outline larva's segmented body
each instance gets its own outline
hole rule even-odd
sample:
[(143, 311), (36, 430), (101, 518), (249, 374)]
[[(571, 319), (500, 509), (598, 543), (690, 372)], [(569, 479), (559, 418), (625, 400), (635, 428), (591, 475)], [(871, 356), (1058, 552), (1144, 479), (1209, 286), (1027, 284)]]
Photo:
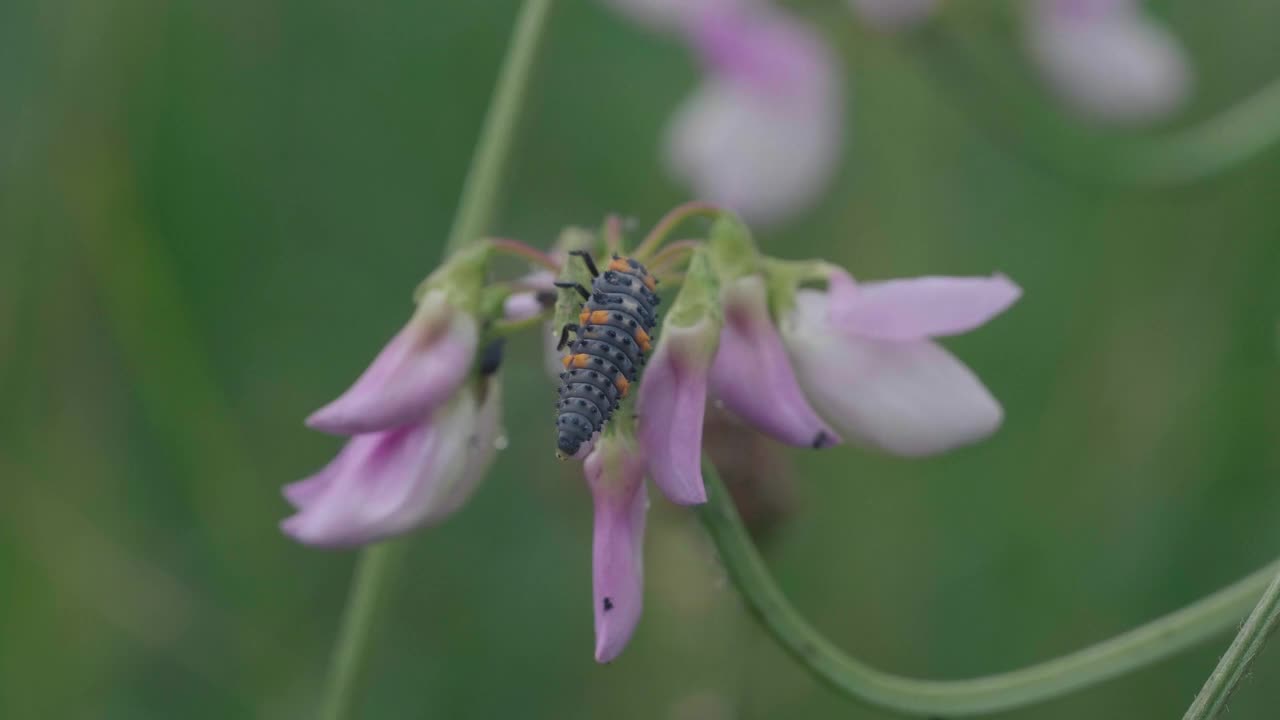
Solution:
[(581, 256), (594, 277), (590, 291), (575, 283), (557, 283), (562, 287), (572, 287), (586, 299), (576, 325), (567, 325), (562, 332), (560, 346), (564, 348), (570, 332), (576, 332), (578, 338), (569, 344), (569, 354), (565, 356), (557, 409), (558, 454), (569, 457), (583, 457), (590, 449), (595, 435), (602, 429), (638, 377), (650, 349), (660, 301), (655, 293), (656, 281), (642, 264), (633, 259), (615, 256), (602, 274), (598, 272), (590, 256), (584, 253), (574, 253)]

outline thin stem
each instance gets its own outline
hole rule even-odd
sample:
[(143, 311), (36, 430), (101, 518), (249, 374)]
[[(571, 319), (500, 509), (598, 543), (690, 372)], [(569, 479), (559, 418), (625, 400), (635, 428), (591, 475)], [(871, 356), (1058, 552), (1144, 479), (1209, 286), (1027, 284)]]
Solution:
[(704, 241), (695, 239), (685, 239), (669, 243), (653, 256), (647, 263), (650, 271), (655, 275), (661, 275), (673, 269), (680, 261), (689, 257)]
[(617, 214), (611, 214), (606, 217), (604, 232), (604, 238), (607, 251), (611, 254), (620, 252), (623, 240), (622, 229), (622, 220)]
[(654, 226), (650, 232), (636, 248), (631, 255), (641, 260), (656, 250), (670, 233), (681, 223), (690, 218), (698, 216), (715, 218), (723, 214), (725, 210), (710, 204), (696, 201), (683, 204), (672, 209)]
[[(522, 5), (470, 166), (445, 251), (450, 253), (481, 237), (491, 222), (497, 195), (537, 48), (552, 0), (526, 0)], [(321, 714), (322, 720), (345, 720), (350, 717), (359, 698), (371, 637), (384, 596), (393, 577), (403, 541), (393, 541), (363, 549), (344, 612), (341, 629), (331, 659), (330, 674)]]
[(1169, 185), (1194, 182), (1229, 170), (1280, 141), (1280, 79), (1275, 79), (1254, 94), (1201, 123), (1140, 145), (1117, 160), (1117, 174), (1121, 179), (1136, 183), (1154, 185)]
[(1218, 716), (1225, 707), (1230, 695), (1247, 673), (1250, 665), (1280, 621), (1280, 573), (1272, 581), (1187, 712), (1183, 720), (1210, 720)]
[(343, 720), (352, 716), (359, 696), (376, 619), (385, 601), (388, 589), (403, 551), (402, 542), (388, 542), (364, 549), (359, 557), (331, 662), (329, 681), (326, 686), (321, 716), (322, 720)]
[(517, 240), (502, 238), (489, 238), (488, 241), (497, 251), (524, 259), (558, 273), (560, 269), (560, 264), (554, 260), (551, 256), (540, 250)]
[(972, 679), (949, 681), (920, 680), (886, 673), (848, 656), (804, 620), (779, 589), (751, 541), (713, 465), (704, 461), (703, 472), (709, 499), (697, 512), (716, 546), (724, 564), (746, 603), (773, 639), (811, 673), (848, 698), (909, 715), (957, 717), (986, 714), (1033, 704), (1099, 683), (1180, 652), (1230, 627), (1243, 616), (1280, 568), (1279, 561), (1188, 606), (1105, 641), (1054, 659), (1010, 672)]
[(452, 252), (479, 238), (490, 223), (496, 203), (499, 186), (509, 155), (516, 124), (523, 102), (538, 46), (552, 0), (526, 0), (517, 19), (512, 40), (505, 56), (464, 185), (446, 248), (446, 252)]

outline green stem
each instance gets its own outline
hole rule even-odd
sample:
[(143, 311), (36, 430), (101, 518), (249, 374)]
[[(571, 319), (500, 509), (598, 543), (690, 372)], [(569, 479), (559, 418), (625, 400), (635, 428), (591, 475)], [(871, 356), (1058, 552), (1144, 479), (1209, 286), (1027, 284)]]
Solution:
[(716, 206), (701, 202), (696, 201), (683, 204), (672, 209), (652, 228), (650, 232), (630, 254), (637, 259), (643, 261), (658, 248), (672, 231), (687, 219), (698, 216), (712, 218), (717, 218), (726, 211)]
[(1229, 170), (1263, 151), (1280, 140), (1280, 79), (1276, 79), (1244, 100), (1201, 123), (1140, 145), (1117, 159), (1116, 174), (1121, 179), (1138, 184), (1167, 185), (1191, 183)]
[(725, 488), (712, 465), (704, 461), (703, 472), (709, 500), (697, 510), (730, 575), (755, 616), (776, 641), (806, 669), (840, 693), (852, 699), (909, 715), (954, 717), (986, 714), (1041, 702), (1111, 679), (1182, 651), (1230, 627), (1246, 613), (1273, 575), (1280, 571), (1280, 561), (1190, 605), (1106, 641), (1054, 659), (1011, 672), (971, 679), (950, 681), (921, 680), (885, 673), (845, 654), (804, 620), (781, 592), (747, 534)]
[(366, 666), (375, 623), (381, 607), (385, 604), (387, 591), (403, 551), (402, 542), (387, 542), (364, 549), (359, 557), (331, 662), (330, 674), (320, 716), (322, 720), (342, 720), (353, 716)]
[(479, 238), (490, 223), (496, 203), (499, 186), (509, 155), (515, 129), (539, 43), (552, 0), (527, 0), (523, 5), (497, 81), (464, 185), (446, 247), (450, 253)]
[[(447, 255), (482, 237), (491, 222), (497, 195), (537, 49), (552, 0), (526, 0), (522, 5), (470, 166), (446, 247)], [(364, 549), (360, 556), (331, 660), (330, 673), (321, 716), (325, 720), (345, 720), (351, 716), (359, 697), (373, 629), (395, 570), (403, 541), (392, 541)]]
[(1250, 665), (1280, 621), (1280, 575), (1276, 575), (1223, 657), (1184, 716), (1184, 720), (1210, 720), (1218, 716), (1225, 706), (1233, 690), (1246, 675)]

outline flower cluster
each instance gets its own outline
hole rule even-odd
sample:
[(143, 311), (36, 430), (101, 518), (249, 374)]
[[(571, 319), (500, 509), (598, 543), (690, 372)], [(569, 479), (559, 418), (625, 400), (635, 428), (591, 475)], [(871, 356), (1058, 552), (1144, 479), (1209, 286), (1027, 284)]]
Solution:
[[(609, 662), (624, 648), (641, 613), (647, 476), (670, 501), (687, 506), (707, 501), (701, 469), (703, 415), (710, 400), (780, 442), (804, 448), (824, 448), (848, 442), (910, 457), (942, 452), (990, 435), (1002, 421), (1001, 406), (967, 367), (932, 340), (976, 328), (1009, 307), (1021, 293), (1006, 277), (959, 278), (935, 277), (858, 284), (846, 271), (822, 261), (789, 262), (759, 255), (745, 225), (731, 214), (719, 213), (705, 240), (681, 242), (655, 253), (662, 238), (654, 234), (635, 251), (665, 283), (680, 287), (638, 385), (634, 407), (621, 406), (585, 457), (584, 470), (594, 503), (593, 586), (598, 661)], [(415, 313), (347, 392), (308, 418), (309, 427), (351, 438), (335, 459), (316, 475), (284, 488), (298, 512), (281, 524), (287, 534), (308, 545), (341, 547), (381, 540), (446, 518), (465, 502), (492, 462), (501, 419), (497, 352), (505, 334), (548, 322), (555, 302), (561, 317), (577, 314), (574, 292), (553, 293), (553, 280), (575, 277), (568, 249), (617, 250), (619, 236), (600, 244), (593, 233), (575, 232), (553, 257), (511, 241), (483, 241), (452, 258), (423, 285)], [(513, 250), (557, 271), (540, 270), (515, 281), (488, 280), (490, 258), (496, 251)]]
[[(664, 139), (666, 166), (672, 175), (691, 186), (698, 195), (737, 212), (755, 225), (781, 222), (812, 206), (821, 197), (838, 166), (843, 143), (845, 107), (841, 68), (821, 35), (792, 15), (761, 0), (610, 0), (610, 4), (641, 24), (681, 39), (704, 66), (703, 83), (674, 111)], [(1190, 73), (1184, 51), (1174, 37), (1142, 11), (1139, 0), (1029, 0), (1025, 34), (1028, 51), (1054, 93), (1075, 113), (1095, 121), (1126, 124), (1154, 121), (1167, 116), (1183, 105), (1189, 93)], [(848, 0), (855, 13), (878, 31), (900, 31), (928, 18), (941, 4), (939, 0)]]

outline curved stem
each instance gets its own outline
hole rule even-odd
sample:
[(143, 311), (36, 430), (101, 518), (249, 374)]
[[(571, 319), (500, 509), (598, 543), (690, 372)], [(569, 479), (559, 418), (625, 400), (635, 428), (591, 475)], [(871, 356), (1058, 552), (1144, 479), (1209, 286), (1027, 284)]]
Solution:
[(846, 697), (909, 715), (953, 717), (979, 715), (1034, 704), (1108, 680), (1174, 654), (1230, 627), (1245, 614), (1280, 566), (1280, 561), (1192, 604), (1101, 643), (1026, 668), (979, 678), (949, 681), (921, 680), (883, 672), (847, 655), (804, 620), (779, 589), (746, 532), (726, 490), (710, 461), (702, 464), (709, 502), (698, 508), (699, 517), (712, 538), (729, 573), (754, 615), (779, 644), (810, 672)]
[(688, 258), (704, 241), (696, 239), (685, 239), (671, 242), (650, 258), (647, 264), (650, 272), (657, 276), (661, 275), (673, 269), (679, 262)]
[(1280, 575), (1276, 575), (1225, 654), (1184, 716), (1184, 720), (1212, 720), (1223, 710), (1232, 692), (1248, 671), (1250, 665), (1280, 621)]
[(504, 238), (488, 238), (488, 242), (499, 252), (509, 255), (522, 258), (557, 273), (560, 271), (560, 264), (553, 259), (549, 254), (520, 241)]
[[(463, 189), (446, 249), (446, 255), (480, 238), (491, 222), (498, 190), (539, 41), (552, 0), (525, 0), (521, 8)], [(371, 637), (383, 596), (393, 576), (402, 541), (392, 541), (364, 549), (361, 554), (343, 617), (341, 630), (331, 658), (330, 674), (321, 714), (323, 720), (344, 720), (350, 717), (358, 700)]]
[(331, 662), (329, 679), (326, 684), (321, 716), (321, 720), (342, 720), (353, 716), (366, 665), (376, 619), (383, 604), (404, 545), (400, 542), (388, 542), (365, 549), (359, 557)]
[[(1024, 162), (1081, 183), (1151, 187), (1174, 187), (1200, 181), (1231, 170), (1280, 142), (1280, 78), (1272, 81), (1252, 95), (1194, 125), (1145, 139), (1099, 141), (1081, 134), (1075, 126), (1026, 97), (1020, 97), (1007, 86), (1013, 83), (998, 61), (978, 59), (975, 47), (965, 47), (959, 30), (934, 25), (916, 33), (911, 55), (949, 103), (968, 117), (972, 125), (992, 143)], [(1008, 8), (992, 11), (1005, 32), (1018, 32), (1017, 18), (1006, 16)]]
[(526, 0), (517, 19), (512, 39), (505, 56), (464, 185), (445, 251), (450, 253), (479, 238), (491, 221), (501, 178), (505, 169), (520, 109), (522, 105), (544, 24), (551, 4), (551, 0)]
[(1167, 185), (1193, 182), (1231, 169), (1280, 141), (1280, 79), (1276, 79), (1249, 97), (1197, 125), (1146, 142), (1118, 158), (1116, 172), (1121, 179), (1140, 184)]
[(681, 223), (690, 218), (698, 216), (714, 218), (722, 214), (724, 210), (708, 203), (694, 201), (677, 206), (670, 211), (654, 226), (650, 232), (634, 250), (631, 255), (641, 261), (656, 250), (673, 230)]

